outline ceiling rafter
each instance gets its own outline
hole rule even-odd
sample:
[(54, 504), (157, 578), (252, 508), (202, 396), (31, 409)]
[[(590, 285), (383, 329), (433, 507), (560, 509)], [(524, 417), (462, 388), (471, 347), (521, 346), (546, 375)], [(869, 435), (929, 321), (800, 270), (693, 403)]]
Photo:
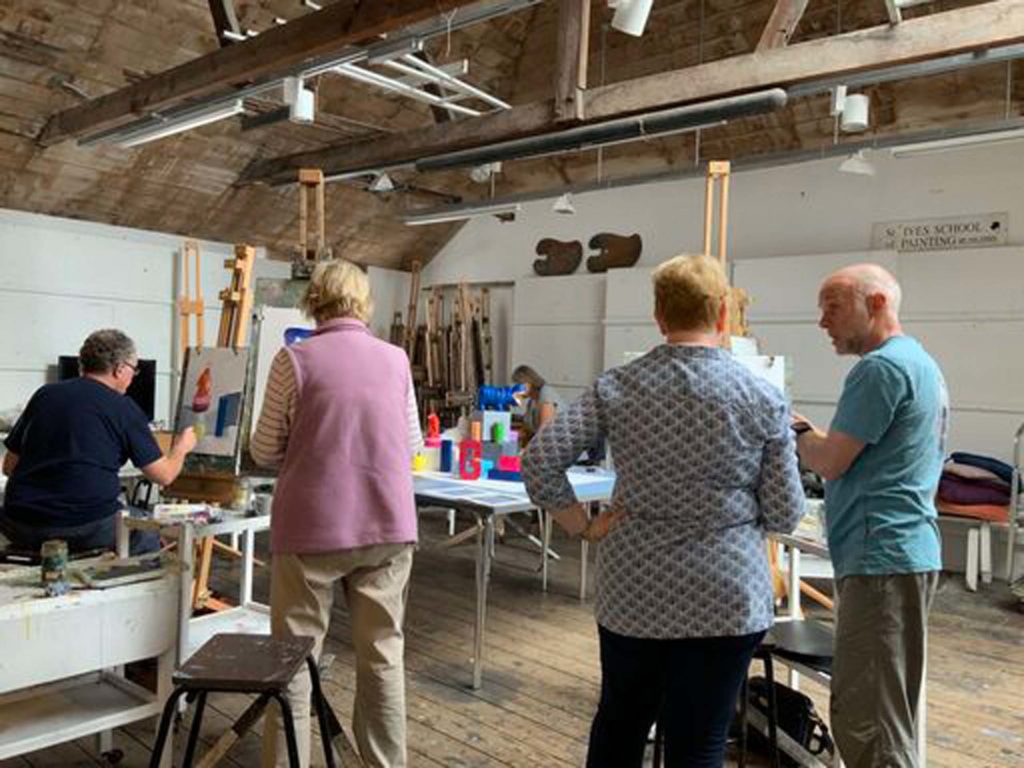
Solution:
[(808, 0), (777, 0), (770, 16), (765, 26), (756, 48), (758, 52), (780, 47), (787, 45), (804, 13), (808, 4)]
[(104, 128), (143, 114), (183, 103), (187, 100), (230, 90), (263, 80), (273, 80), (305, 62), (329, 55), (348, 45), (374, 39), (381, 35), (474, 3), (477, 0), (374, 0), (370, 2), (341, 0), (331, 6), (265, 31), (257, 37), (228, 46), (121, 89), (60, 112), (51, 117), (39, 135), (38, 142), (46, 146)]
[[(774, 86), (783, 87), (964, 52), (1024, 42), (1024, 0), (994, 0), (989, 3), (938, 13), (907, 21), (895, 27), (884, 25), (750, 54), (739, 55), (680, 70), (661, 73), (587, 90), (584, 102), (587, 123)], [(415, 160), (426, 156), (559, 130), (552, 98), (516, 107), (501, 113), (458, 122), (451, 125), (412, 130), (370, 142), (357, 142), (255, 162), (242, 174), (241, 182), (287, 183), (293, 179), (296, 167), (321, 167), (327, 175)]]

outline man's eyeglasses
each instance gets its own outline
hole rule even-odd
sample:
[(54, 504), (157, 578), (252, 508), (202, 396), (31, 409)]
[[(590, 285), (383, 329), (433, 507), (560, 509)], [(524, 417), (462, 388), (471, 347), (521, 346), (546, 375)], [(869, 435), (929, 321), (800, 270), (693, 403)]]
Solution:
[(133, 380), (139, 373), (139, 369), (138, 366), (127, 362), (123, 362), (122, 365), (126, 366), (132, 370), (132, 376)]

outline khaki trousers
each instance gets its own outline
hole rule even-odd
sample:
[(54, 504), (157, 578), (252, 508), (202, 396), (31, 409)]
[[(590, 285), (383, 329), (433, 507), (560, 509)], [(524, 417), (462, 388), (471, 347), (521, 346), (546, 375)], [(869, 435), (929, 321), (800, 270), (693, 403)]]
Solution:
[[(356, 689), (352, 729), (361, 756), (368, 768), (404, 768), (406, 764), (406, 723), (403, 621), (412, 561), (413, 544), (372, 546), (323, 554), (301, 555), (275, 554), (271, 566), (271, 620), (273, 637), (308, 636), (315, 639), (314, 653), (319, 660), (330, 622), (335, 583), (340, 580), (352, 623), (352, 639), (356, 660)], [(310, 727), (311, 680), (304, 667), (290, 684), (286, 693), (294, 714), (301, 766), (309, 767), (311, 742)], [(262, 762), (264, 768), (288, 765), (278, 708), (272, 702), (265, 718)]]
[(838, 606), (830, 706), (831, 723), (839, 751), (847, 768), (919, 768), (916, 740), (919, 703), (927, 649), (927, 619), (938, 581), (938, 572), (874, 576), (860, 575), (844, 577), (837, 584)]

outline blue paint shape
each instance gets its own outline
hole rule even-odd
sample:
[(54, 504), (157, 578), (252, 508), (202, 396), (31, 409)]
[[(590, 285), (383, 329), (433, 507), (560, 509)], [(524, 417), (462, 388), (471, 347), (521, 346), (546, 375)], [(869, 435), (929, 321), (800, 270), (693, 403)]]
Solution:
[(241, 392), (234, 392), (223, 395), (218, 399), (218, 404), (215, 431), (215, 436), (219, 438), (223, 436), (228, 427), (237, 425), (239, 421), (239, 415), (241, 400)]

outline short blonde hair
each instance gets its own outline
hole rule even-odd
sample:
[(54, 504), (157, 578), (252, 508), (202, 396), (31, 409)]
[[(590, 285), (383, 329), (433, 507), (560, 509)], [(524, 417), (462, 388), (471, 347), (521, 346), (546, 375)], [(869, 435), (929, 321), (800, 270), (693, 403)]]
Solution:
[(301, 301), (301, 307), (305, 313), (320, 323), (339, 318), (355, 318), (365, 323), (369, 321), (373, 310), (373, 303), (368, 278), (361, 268), (349, 261), (338, 259), (319, 263), (314, 270), (305, 293)]
[(671, 331), (686, 331), (715, 327), (722, 299), (728, 295), (729, 284), (721, 264), (716, 260), (705, 256), (679, 255), (662, 263), (654, 270), (653, 279), (656, 312)]

